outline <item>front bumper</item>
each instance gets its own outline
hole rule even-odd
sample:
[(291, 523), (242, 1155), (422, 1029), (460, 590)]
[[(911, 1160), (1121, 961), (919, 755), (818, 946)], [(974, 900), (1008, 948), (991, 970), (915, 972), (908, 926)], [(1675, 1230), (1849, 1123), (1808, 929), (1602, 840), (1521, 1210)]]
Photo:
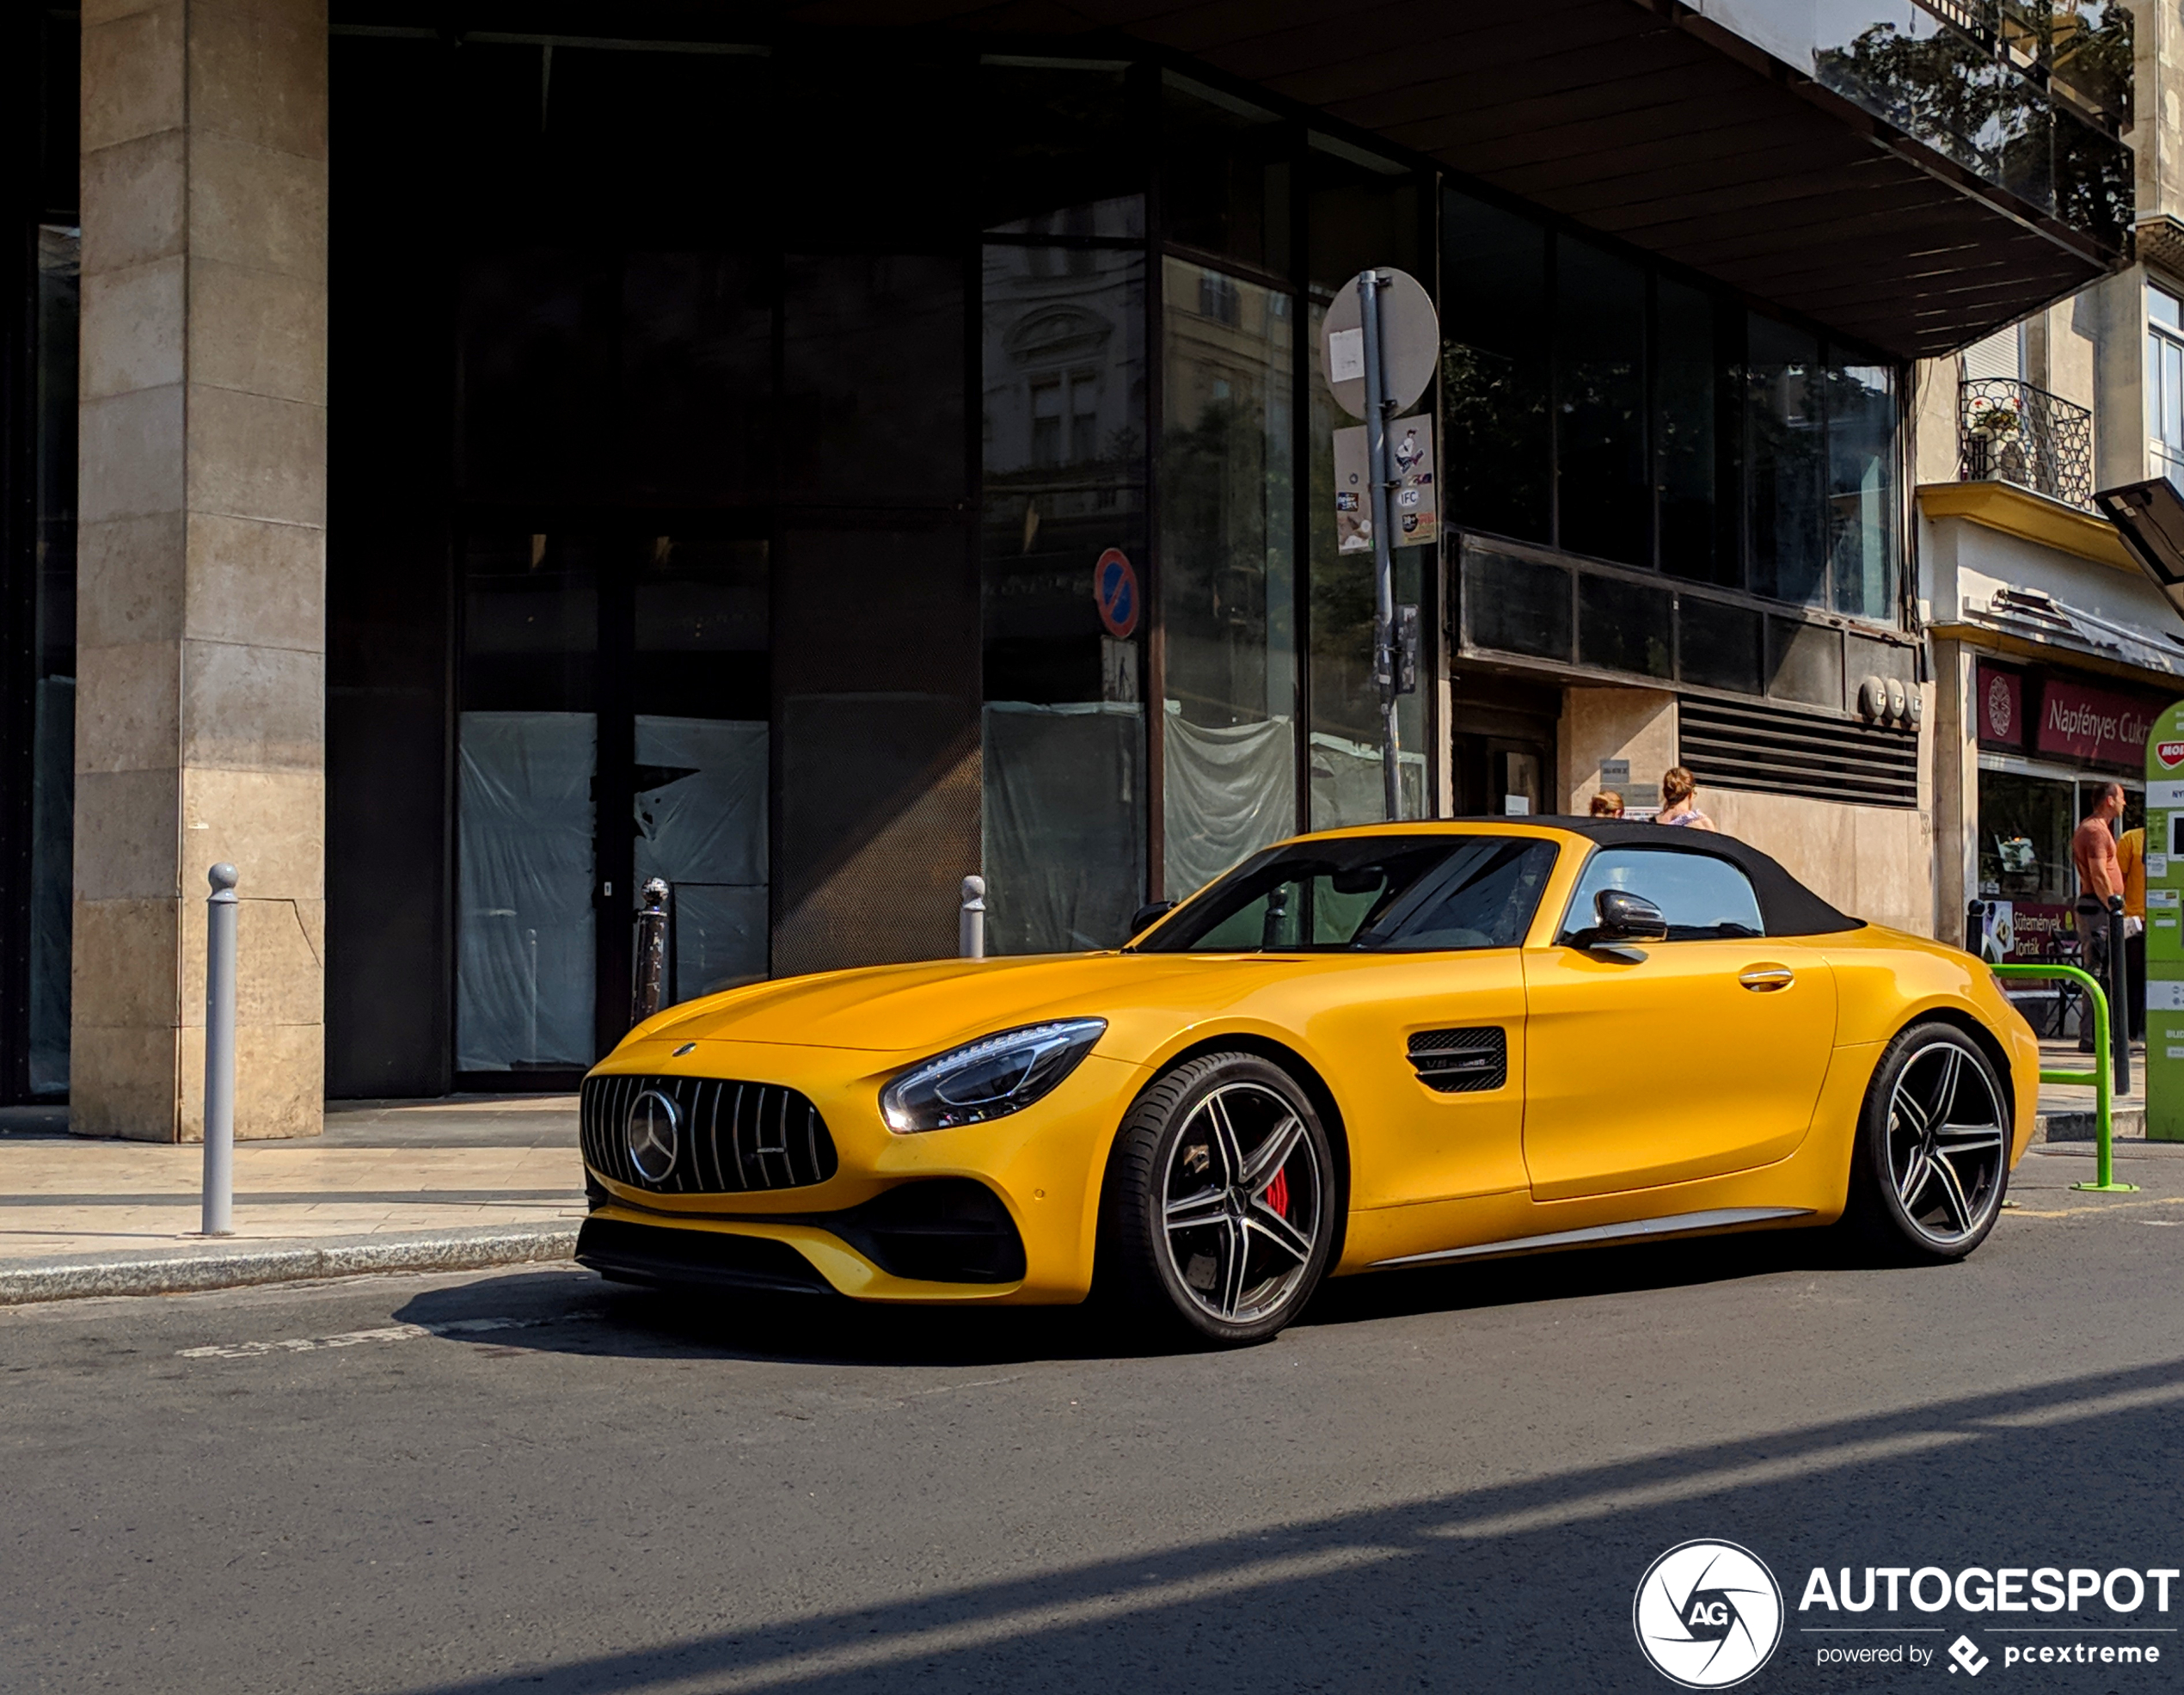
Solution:
[(678, 1058), (666, 1041), (639, 1041), (616, 1051), (592, 1078), (729, 1078), (799, 1090), (818, 1110), (835, 1151), (832, 1174), (818, 1182), (722, 1193), (668, 1193), (618, 1177), (587, 1152), (586, 1174), (594, 1204), (578, 1257), (609, 1275), (633, 1281), (720, 1288), (827, 1290), (863, 1300), (948, 1303), (1069, 1303), (1089, 1293), (1101, 1176), (1118, 1125), (1147, 1074), (1144, 1067), (1093, 1054), (1033, 1108), (988, 1123), (912, 1134), (890, 1133), (879, 1116), (879, 1090), (919, 1056), (745, 1042), (704, 1041)]

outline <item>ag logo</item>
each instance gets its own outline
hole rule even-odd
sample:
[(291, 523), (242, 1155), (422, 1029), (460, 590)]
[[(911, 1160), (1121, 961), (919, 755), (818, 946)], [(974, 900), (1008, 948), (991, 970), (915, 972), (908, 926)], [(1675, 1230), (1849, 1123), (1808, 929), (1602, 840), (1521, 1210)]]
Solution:
[(2168, 740), (2155, 744), (2157, 759), (2165, 769), (2173, 769), (2184, 760), (2184, 740)]
[(1641, 1649), (1657, 1670), (1678, 1685), (1695, 1689), (1723, 1689), (1745, 1680), (1764, 1667), (1780, 1641), (1783, 1622), (1783, 1600), (1770, 1571), (1756, 1556), (1736, 1544), (1696, 1539), (1672, 1548), (1657, 1558), (1642, 1576), (1634, 1602), (1634, 1628)]

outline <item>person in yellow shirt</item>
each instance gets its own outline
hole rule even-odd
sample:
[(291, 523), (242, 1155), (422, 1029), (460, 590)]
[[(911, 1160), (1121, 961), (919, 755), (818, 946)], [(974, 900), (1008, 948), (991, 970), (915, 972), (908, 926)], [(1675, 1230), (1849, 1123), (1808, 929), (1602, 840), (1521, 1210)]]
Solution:
[(2116, 859), (2122, 875), (2126, 924), (2125, 950), (2129, 1035), (2133, 1041), (2144, 1039), (2146, 992), (2145, 981), (2145, 829), (2139, 827), (2125, 832), (2117, 844)]

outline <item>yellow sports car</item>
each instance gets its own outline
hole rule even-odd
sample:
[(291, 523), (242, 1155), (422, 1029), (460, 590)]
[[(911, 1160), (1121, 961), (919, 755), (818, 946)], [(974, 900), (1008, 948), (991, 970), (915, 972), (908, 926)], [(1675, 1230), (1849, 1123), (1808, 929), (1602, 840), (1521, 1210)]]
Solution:
[(1133, 941), (1115, 952), (876, 967), (757, 985), (672, 1008), (638, 1027), (582, 1085), (582, 1136), (591, 1203), (577, 1258), (614, 1279), (666, 1284), (827, 1292), (872, 1301), (1076, 1303), (1095, 1294), (1174, 1336), (1224, 1345), (1267, 1338), (1297, 1315), (1322, 1277), (1620, 1240), (1849, 1221), (1899, 1256), (1944, 1260), (1968, 1254), (1991, 1230), (2034, 1122), (2037, 1042), (1983, 964), (1955, 949), (1845, 918), (1752, 848), (1719, 834), (1638, 824), (1545, 819), (1391, 825), (1307, 836), (1263, 851), (1178, 906), (1140, 912)]

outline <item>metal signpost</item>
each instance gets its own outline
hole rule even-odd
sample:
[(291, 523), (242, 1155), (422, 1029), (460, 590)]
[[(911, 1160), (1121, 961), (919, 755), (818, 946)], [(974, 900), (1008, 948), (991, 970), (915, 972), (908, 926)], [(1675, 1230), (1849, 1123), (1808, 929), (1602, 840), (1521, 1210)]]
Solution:
[(1387, 818), (1402, 818), (1398, 697), (1415, 688), (1416, 647), (1404, 652), (1406, 639), (1415, 644), (1415, 610), (1408, 620), (1401, 619), (1395, 602), (1392, 550), (1396, 543), (1391, 513), (1396, 490), (1404, 484), (1389, 453), (1390, 424), (1396, 414), (1415, 402), (1432, 380), (1440, 357), (1438, 318), (1429, 294), (1414, 278), (1392, 267), (1364, 271), (1337, 294), (1322, 322), (1322, 365), (1336, 402), (1365, 421), (1367, 501), (1375, 568), (1374, 676), (1379, 688), (1383, 721), (1383, 781)]
[(2145, 1133), (2152, 1140), (2184, 1141), (2184, 930), (2180, 930), (2180, 912), (2184, 910), (2184, 701), (2159, 712), (2149, 734), (2144, 755), (2145, 795), (2146, 983)]

